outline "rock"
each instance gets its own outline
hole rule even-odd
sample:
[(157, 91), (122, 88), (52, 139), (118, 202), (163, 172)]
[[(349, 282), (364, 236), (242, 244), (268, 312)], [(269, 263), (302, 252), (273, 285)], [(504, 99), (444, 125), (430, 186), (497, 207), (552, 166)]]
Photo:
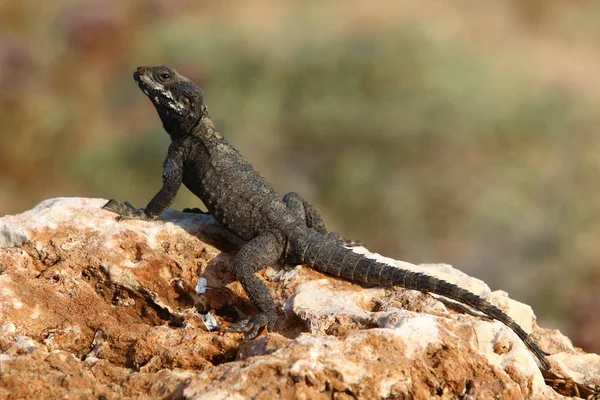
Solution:
[(4, 224), (0, 224), (0, 248), (8, 248), (13, 247), (20, 246), (28, 240), (26, 234), (18, 227), (11, 227)]
[[(510, 329), (445, 298), (397, 288), (363, 287), (326, 276), (308, 268), (270, 269), (260, 272), (283, 311), (276, 331), (246, 342), (237, 334), (207, 331), (215, 326), (222, 330), (237, 319), (256, 312), (229, 271), (233, 257), (217, 249), (234, 249), (241, 241), (223, 231), (210, 216), (169, 211), (158, 221), (116, 221), (114, 215), (101, 209), (105, 199), (50, 199), (20, 215), (0, 217), (0, 398), (102, 398), (239, 399), (412, 398), (416, 399), (493, 398), (559, 399), (564, 397), (545, 383), (532, 355)], [(549, 356), (553, 374), (546, 374), (547, 381), (565, 394), (574, 394), (575, 381), (584, 385), (600, 384), (600, 357), (574, 348), (570, 340), (557, 331), (538, 328), (531, 308), (508, 298), (505, 292), (493, 292), (482, 282), (443, 264), (419, 266), (372, 255), (386, 262), (435, 275), (480, 294), (509, 314), (525, 329), (532, 332)], [(592, 389), (579, 386), (580, 393)]]

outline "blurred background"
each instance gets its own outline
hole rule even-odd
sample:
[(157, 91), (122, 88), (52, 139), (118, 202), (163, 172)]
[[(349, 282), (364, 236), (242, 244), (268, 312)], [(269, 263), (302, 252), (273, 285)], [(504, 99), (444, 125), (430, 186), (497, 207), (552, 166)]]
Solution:
[[(143, 207), (161, 186), (161, 167), (169, 141), (150, 102), (139, 92), (130, 75), (136, 65), (168, 63), (203, 87), (212, 117), (224, 134), (280, 192), (297, 191), (318, 207), (331, 228), (349, 238), (363, 240), (372, 251), (414, 263), (445, 262), (486, 281), (493, 289), (504, 289), (514, 298), (533, 305), (541, 326), (560, 329), (586, 350), (600, 352), (600, 128), (600, 3), (595, 1), (537, 0), (307, 1), (260, 0), (251, 2), (163, 0), (118, 2), (106, 0), (0, 1), (0, 215), (23, 212), (44, 199), (61, 196), (114, 197)], [(200, 206), (194, 196), (182, 189), (174, 208)]]

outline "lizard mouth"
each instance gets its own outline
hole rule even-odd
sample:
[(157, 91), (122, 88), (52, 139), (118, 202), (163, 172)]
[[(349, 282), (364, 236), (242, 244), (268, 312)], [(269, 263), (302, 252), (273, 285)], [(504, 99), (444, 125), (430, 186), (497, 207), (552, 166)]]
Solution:
[(144, 92), (144, 94), (150, 97), (151, 95), (149, 87), (149, 85), (145, 82), (144, 77), (138, 68), (133, 74), (134, 80), (139, 88)]
[(180, 116), (184, 116), (185, 104), (178, 101), (172, 92), (162, 84), (157, 82), (153, 79), (151, 71), (149, 71), (144, 67), (139, 67), (134, 71), (133, 78), (137, 85), (142, 91), (153, 103), (158, 110), (163, 110), (166, 114), (173, 113)]

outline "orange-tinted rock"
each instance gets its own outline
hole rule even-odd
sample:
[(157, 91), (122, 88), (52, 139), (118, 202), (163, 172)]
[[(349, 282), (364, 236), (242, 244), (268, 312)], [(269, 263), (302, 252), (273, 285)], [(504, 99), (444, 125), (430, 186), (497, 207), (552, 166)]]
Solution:
[[(514, 333), (500, 323), (485, 319), (450, 301), (417, 292), (385, 288), (366, 288), (331, 278), (307, 268), (261, 272), (281, 309), (281, 321), (275, 332), (245, 342), (239, 334), (212, 332), (200, 313), (211, 312), (208, 320), (222, 331), (233, 320), (256, 312), (228, 271), (234, 257), (219, 252), (216, 247), (231, 249), (240, 242), (221, 230), (210, 216), (168, 211), (159, 222), (116, 221), (113, 214), (101, 209), (104, 199), (52, 199), (23, 214), (0, 218), (0, 398), (128, 398), (279, 399), (476, 398), (563, 398), (545, 384), (534, 359)], [(569, 340), (557, 331), (537, 328), (531, 308), (508, 298), (503, 292), (491, 292), (485, 284), (446, 265), (418, 266), (386, 259), (402, 267), (422, 270), (456, 283), (484, 296), (507, 312), (528, 331), (533, 331), (556, 371), (587, 385), (600, 383), (600, 357), (575, 350)], [(207, 279), (199, 293), (194, 292), (200, 277)]]

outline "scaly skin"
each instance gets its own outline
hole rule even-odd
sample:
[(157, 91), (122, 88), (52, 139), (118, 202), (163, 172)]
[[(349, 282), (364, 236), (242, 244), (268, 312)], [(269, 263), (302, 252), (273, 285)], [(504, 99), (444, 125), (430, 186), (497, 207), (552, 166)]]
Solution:
[(237, 254), (233, 267), (233, 272), (260, 313), (252, 318), (235, 323), (227, 330), (245, 333), (245, 337), (255, 337), (264, 325), (271, 331), (277, 320), (276, 306), (266, 286), (255, 272), (275, 263), (306, 264), (325, 273), (353, 281), (388, 286), (397, 286), (438, 294), (470, 306), (507, 325), (519, 336), (538, 359), (545, 370), (551, 368), (545, 356), (532, 338), (506, 314), (482, 298), (457, 286), (434, 277), (390, 266), (364, 257), (343, 246), (354, 244), (340, 238), (337, 234), (328, 232), (320, 216), (311, 205), (295, 193), (289, 193), (282, 198), (276, 192), (228, 142), (216, 129), (208, 114), (201, 89), (171, 68), (164, 66), (144, 66), (136, 69), (134, 78), (139, 87), (152, 101), (171, 140), (167, 156), (163, 165), (163, 186), (144, 209), (136, 209), (130, 203), (111, 200), (103, 207), (118, 214), (120, 219), (152, 220), (161, 214), (173, 201), (181, 183), (203, 201), (209, 212), (222, 226), (247, 241)]

